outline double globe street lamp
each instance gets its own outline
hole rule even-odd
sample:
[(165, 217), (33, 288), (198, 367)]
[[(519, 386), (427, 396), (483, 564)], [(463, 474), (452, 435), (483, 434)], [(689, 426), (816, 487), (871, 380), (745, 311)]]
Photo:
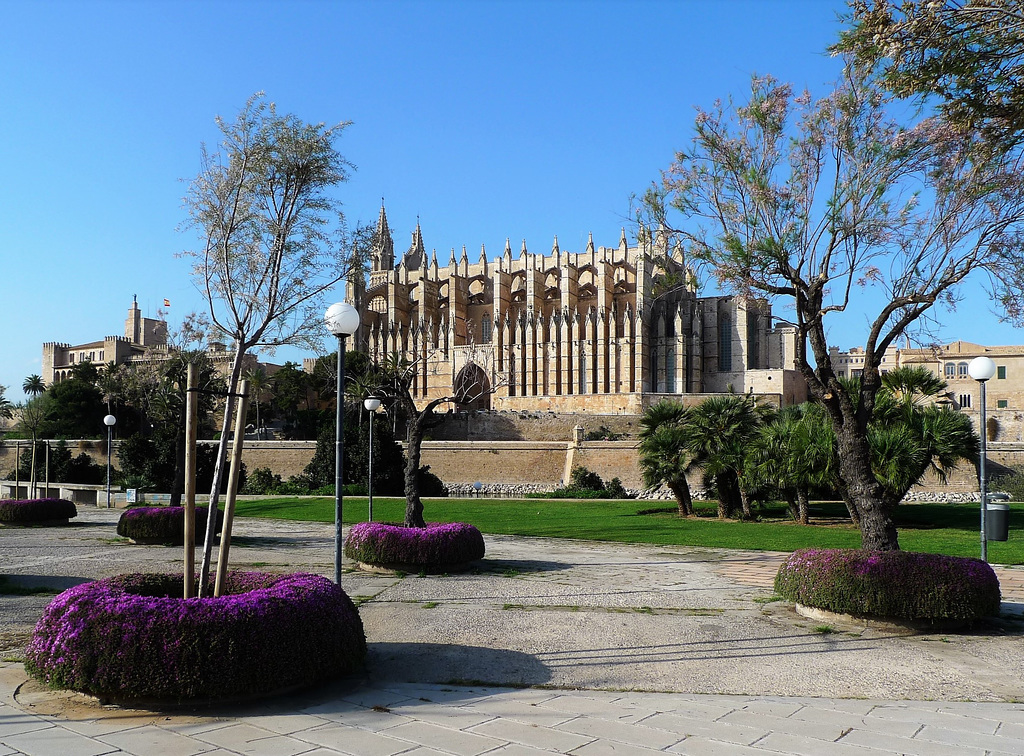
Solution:
[(353, 305), (344, 302), (332, 304), (325, 313), (325, 326), (338, 340), (336, 400), (336, 450), (335, 459), (336, 465), (335, 488), (335, 584), (341, 585), (342, 547), (343, 477), (344, 390), (345, 340), (359, 329), (361, 318), (359, 312)]

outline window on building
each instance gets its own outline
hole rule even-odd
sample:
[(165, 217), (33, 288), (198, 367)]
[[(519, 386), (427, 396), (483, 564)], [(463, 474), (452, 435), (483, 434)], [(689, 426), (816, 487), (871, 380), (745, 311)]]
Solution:
[(70, 353), (68, 357), (69, 364), (74, 364), (75, 362), (75, 355), (74, 353)]
[(482, 318), (481, 323), (481, 339), (482, 343), (490, 343), (492, 338), (492, 322), (489, 315), (485, 314)]
[(863, 370), (859, 369), (855, 369), (853, 370), (852, 371), (852, 377), (861, 377), (863, 373)]
[(1008, 407), (1008, 400), (1002, 399), (998, 400), (997, 401), (997, 408), (1002, 409), (1004, 409)]
[(971, 395), (969, 394), (960, 394), (958, 398), (958, 402), (961, 408), (969, 408), (972, 406)]
[(102, 350), (100, 350), (99, 354), (99, 358), (100, 362), (103, 362), (104, 360), (104, 351)]
[(956, 369), (954, 363), (950, 362), (945, 364), (945, 376), (947, 379), (951, 379), (955, 377), (955, 373)]
[(968, 362), (960, 362), (957, 366), (957, 374), (959, 378), (966, 378), (969, 376), (968, 369)]
[(674, 345), (670, 343), (666, 350), (666, 393), (675, 393), (675, 359), (676, 355)]
[(732, 370), (732, 343), (731, 322), (728, 316), (723, 315), (720, 320), (719, 325), (719, 372), (728, 372)]
[(997, 366), (997, 379), (1006, 379), (1006, 366)]
[(760, 335), (760, 319), (757, 313), (749, 311), (747, 313), (747, 369), (758, 369), (761, 367), (760, 360), (761, 344)]

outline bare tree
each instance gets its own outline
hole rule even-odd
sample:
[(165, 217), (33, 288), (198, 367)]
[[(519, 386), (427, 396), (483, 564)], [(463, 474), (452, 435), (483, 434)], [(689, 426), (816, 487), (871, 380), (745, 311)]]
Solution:
[[(332, 126), (307, 123), (293, 115), (282, 115), (259, 93), (251, 97), (234, 121), (216, 118), (223, 137), (219, 152), (211, 154), (203, 147), (201, 172), (193, 181), (185, 201), (190, 214), (189, 226), (200, 233), (202, 248), (184, 253), (193, 259), (192, 278), (207, 300), (211, 324), (216, 331), (233, 341), (234, 356), (227, 382), (228, 393), (210, 500), (208, 523), (214, 523), (237, 388), (246, 355), (255, 348), (271, 351), (284, 344), (317, 345), (322, 333), (323, 295), (360, 263), (360, 249), (347, 231), (339, 203), (329, 192), (346, 179), (352, 167), (334, 146), (348, 122)], [(207, 527), (200, 578), (201, 592), (206, 587), (215, 528)]]
[[(413, 361), (397, 353), (390, 354), (380, 365), (375, 366), (377, 385), (375, 392), (393, 398), (405, 416), (408, 430), (405, 452), (404, 491), (406, 498), (404, 526), (425, 528), (422, 503), (419, 492), (419, 475), (422, 443), (425, 432), (439, 422), (435, 414), (437, 408), (446, 404), (462, 405), (469, 404), (508, 383), (508, 378), (492, 371), (488, 350), (471, 349), (464, 367), (450, 394), (430, 398), (418, 407), (412, 391), (413, 379), (425, 358), (429, 364), (431, 354)], [(491, 374), (486, 383), (477, 377)]]
[[(1003, 250), (1017, 247), (1024, 214), (1021, 178), (1005, 153), (991, 149), (974, 134), (950, 127), (940, 118), (930, 116), (907, 128), (886, 116), (880, 91), (861, 70), (849, 66), (831, 95), (818, 101), (768, 77), (754, 78), (750, 99), (744, 105), (717, 104), (710, 110), (698, 109), (692, 146), (680, 152), (644, 201), (655, 222), (672, 223), (691, 261), (710, 269), (721, 288), (741, 295), (788, 299), (797, 336), (795, 361), (813, 397), (825, 407), (837, 437), (841, 480), (860, 518), (863, 547), (881, 550), (898, 549), (898, 536), (882, 484), (874, 475), (867, 433), (881, 383), (879, 367), (886, 349), (909, 327), (928, 316), (936, 304), (955, 305), (958, 286), (974, 271), (993, 268)], [(827, 325), (856, 301), (862, 287), (882, 295), (879, 310), (868, 314), (863, 375), (855, 389), (846, 388), (831, 369)]]

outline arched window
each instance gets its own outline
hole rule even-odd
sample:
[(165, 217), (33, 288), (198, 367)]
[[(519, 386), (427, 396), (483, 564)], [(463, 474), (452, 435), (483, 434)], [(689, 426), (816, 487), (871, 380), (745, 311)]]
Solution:
[(944, 368), (945, 374), (945, 378), (950, 379), (955, 378), (955, 363), (950, 362), (945, 364)]
[(968, 371), (968, 362), (960, 362), (957, 366), (958, 378), (966, 378), (969, 376)]
[(492, 336), (492, 321), (490, 315), (484, 314), (481, 320), (481, 343), (487, 343), (491, 342)]

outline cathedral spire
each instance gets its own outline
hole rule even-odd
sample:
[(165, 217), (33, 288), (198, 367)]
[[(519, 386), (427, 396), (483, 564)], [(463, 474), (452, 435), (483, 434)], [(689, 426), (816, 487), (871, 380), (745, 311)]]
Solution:
[(372, 266), (372, 270), (390, 270), (395, 267), (394, 258), (394, 246), (387, 220), (383, 197), (376, 230)]

